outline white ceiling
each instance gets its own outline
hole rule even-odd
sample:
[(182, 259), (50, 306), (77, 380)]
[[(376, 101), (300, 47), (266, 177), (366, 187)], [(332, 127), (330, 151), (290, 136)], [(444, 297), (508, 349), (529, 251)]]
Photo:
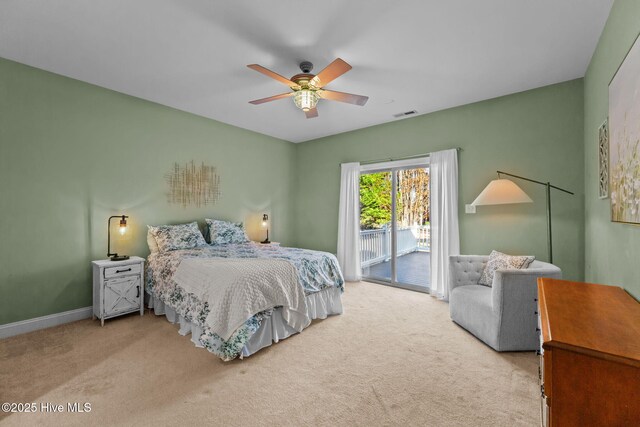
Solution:
[[(577, 78), (583, 76), (614, 0), (326, 0), (322, 2), (301, 0), (5, 0), (0, 2), (0, 56), (6, 58), (230, 124), (294, 142), (303, 141), (396, 120), (392, 114), (412, 110), (425, 113)], [(365, 107), (320, 100), (318, 118), (308, 120), (289, 98), (254, 107), (247, 101), (285, 92), (287, 87), (245, 67), (255, 62), (288, 77), (299, 72), (298, 63), (305, 59), (314, 63), (315, 74), (338, 56), (354, 66), (352, 70), (330, 84), (326, 88), (370, 96)]]

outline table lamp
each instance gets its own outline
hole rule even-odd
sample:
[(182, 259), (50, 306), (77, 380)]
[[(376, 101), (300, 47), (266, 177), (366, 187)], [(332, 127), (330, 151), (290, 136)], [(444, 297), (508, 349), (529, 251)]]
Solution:
[(269, 239), (269, 233), (268, 222), (269, 218), (267, 214), (263, 214), (262, 225), (263, 228), (266, 228), (266, 239), (260, 243), (267, 244), (271, 243)]
[(110, 223), (113, 218), (120, 218), (119, 227), (119, 231), (121, 235), (125, 235), (127, 228), (127, 223), (126, 219), (129, 216), (123, 215), (113, 216), (109, 217), (108, 222), (108, 250), (107, 256), (110, 257), (111, 261), (120, 261), (129, 259), (129, 255), (119, 255), (116, 253), (111, 253), (110, 246), (110, 232), (111, 228)]

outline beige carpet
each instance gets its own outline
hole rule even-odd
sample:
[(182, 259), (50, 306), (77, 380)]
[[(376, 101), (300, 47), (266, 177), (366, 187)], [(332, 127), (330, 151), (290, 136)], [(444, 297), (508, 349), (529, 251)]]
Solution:
[(533, 353), (496, 353), (449, 320), (447, 304), (423, 294), (367, 283), (349, 284), (344, 295), (345, 314), (315, 322), (304, 332), (263, 350), (247, 359), (224, 363), (205, 350), (197, 348), (163, 317), (131, 315), (108, 321), (102, 329), (97, 321), (87, 320), (0, 341), (0, 401), (66, 404), (70, 402), (91, 402), (91, 412), (82, 414), (0, 414), (0, 425), (226, 425), (356, 426), (387, 425), (451, 426), (538, 425), (537, 359)]

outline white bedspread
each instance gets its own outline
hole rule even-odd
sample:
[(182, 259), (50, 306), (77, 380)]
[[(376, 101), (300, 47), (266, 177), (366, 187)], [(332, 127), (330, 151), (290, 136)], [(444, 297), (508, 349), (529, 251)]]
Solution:
[(208, 303), (209, 313), (204, 322), (224, 340), (228, 340), (235, 330), (256, 313), (278, 306), (283, 306), (283, 318), (290, 326), (300, 332), (310, 324), (303, 287), (299, 284), (296, 268), (287, 261), (275, 259), (203, 259), (195, 258), (182, 260), (172, 279), (187, 292)]

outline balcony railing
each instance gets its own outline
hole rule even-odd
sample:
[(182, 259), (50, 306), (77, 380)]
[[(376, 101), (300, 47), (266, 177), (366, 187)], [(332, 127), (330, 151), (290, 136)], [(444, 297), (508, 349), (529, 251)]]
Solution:
[[(386, 226), (378, 229), (360, 231), (361, 255), (361, 266), (364, 267), (387, 261), (391, 258), (391, 228)], [(430, 251), (430, 225), (422, 226), (402, 227), (397, 229), (397, 256), (417, 251)]]

